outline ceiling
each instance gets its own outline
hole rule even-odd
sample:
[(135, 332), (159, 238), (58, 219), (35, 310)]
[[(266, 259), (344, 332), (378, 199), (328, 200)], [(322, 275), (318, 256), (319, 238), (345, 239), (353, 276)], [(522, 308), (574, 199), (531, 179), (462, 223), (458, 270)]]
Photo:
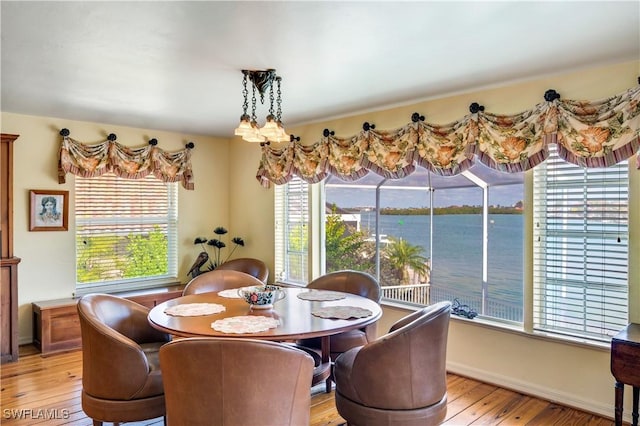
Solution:
[[(470, 2), (306, 2), (179, 1), (171, 2), (34, 2), (1, 0), (1, 111), (230, 138), (242, 112), (242, 69), (276, 68), (282, 79), (282, 119), (286, 127), (382, 108), (606, 64), (640, 59), (640, 1)], [(264, 118), (268, 108), (260, 104), (257, 117)]]

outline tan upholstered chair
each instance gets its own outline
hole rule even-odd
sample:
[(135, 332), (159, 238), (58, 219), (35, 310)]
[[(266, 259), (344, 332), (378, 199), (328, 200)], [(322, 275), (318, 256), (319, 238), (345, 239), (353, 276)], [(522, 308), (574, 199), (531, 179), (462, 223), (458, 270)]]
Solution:
[(409, 426), (439, 425), (445, 417), (447, 408), (446, 367), (446, 351), (451, 304), (447, 302), (440, 302), (413, 313), (395, 323), (387, 334), (362, 347), (349, 350), (336, 359), (334, 367), (334, 379), (336, 384), (335, 399), (338, 412), (346, 420), (348, 425), (363, 426), (398, 425)]
[(244, 272), (255, 277), (266, 284), (269, 276), (269, 270), (266, 264), (261, 260), (253, 258), (239, 258), (227, 261), (218, 266), (217, 270), (234, 270)]
[(273, 342), (233, 338), (181, 338), (164, 346), (160, 351), (160, 363), (163, 370), (168, 426), (210, 426), (214, 425), (257, 426), (309, 425), (310, 416), (310, 391), (313, 369), (313, 360), (308, 354), (285, 345)]
[[(380, 285), (374, 277), (364, 272), (348, 270), (343, 270), (329, 273), (319, 277), (308, 284), (306, 288), (313, 289), (321, 289), (344, 292), (359, 295), (370, 299), (379, 303), (381, 295)], [(374, 340), (377, 336), (377, 323), (373, 323), (361, 329), (349, 331), (336, 335), (330, 337), (331, 356), (333, 360), (338, 355), (354, 347), (361, 346)], [(320, 339), (306, 339), (297, 342), (302, 346), (320, 349)]]
[(164, 416), (165, 410), (163, 383), (158, 358), (159, 348), (170, 340), (169, 335), (156, 330), (149, 325), (147, 318), (149, 309), (129, 300), (106, 294), (93, 294), (82, 297), (77, 304), (82, 336), (83, 366), (81, 402), (83, 411), (92, 419), (94, 425), (100, 425), (104, 422), (134, 422)]
[(252, 276), (243, 272), (232, 270), (223, 270), (217, 269), (199, 275), (191, 280), (185, 287), (183, 291), (183, 295), (197, 294), (211, 292), (216, 292), (227, 289), (231, 289), (252, 286), (264, 286), (263, 282)]

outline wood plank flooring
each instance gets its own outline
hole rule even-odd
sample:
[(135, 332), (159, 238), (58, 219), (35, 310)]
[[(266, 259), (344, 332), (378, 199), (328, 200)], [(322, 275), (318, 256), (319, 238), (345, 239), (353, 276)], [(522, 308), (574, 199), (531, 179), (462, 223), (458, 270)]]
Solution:
[[(54, 426), (59, 425), (90, 426), (93, 422), (82, 412), (80, 398), (82, 367), (82, 351), (73, 351), (44, 357), (31, 346), (21, 347), (19, 362), (1, 365), (0, 384), (1, 389), (0, 408), (0, 425), (39, 425)], [(445, 425), (461, 426), (466, 425), (569, 425), (590, 426), (613, 425), (611, 420), (460, 376), (448, 374), (448, 407)], [(334, 407), (334, 392), (324, 394), (322, 385), (313, 389), (311, 416), (311, 426), (336, 426), (345, 423)], [(145, 422), (127, 423), (127, 426), (163, 425), (162, 417)]]

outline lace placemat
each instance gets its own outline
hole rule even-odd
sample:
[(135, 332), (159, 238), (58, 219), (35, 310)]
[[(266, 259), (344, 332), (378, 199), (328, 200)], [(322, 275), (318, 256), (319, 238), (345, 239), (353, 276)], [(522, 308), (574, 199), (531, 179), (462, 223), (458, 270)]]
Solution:
[(248, 333), (255, 333), (265, 331), (269, 329), (278, 327), (280, 323), (277, 319), (271, 317), (251, 315), (253, 316), (239, 316), (226, 318), (214, 321), (211, 326), (214, 330), (226, 333), (233, 333), (237, 334)]
[(231, 298), (241, 298), (241, 297), (238, 293), (239, 289), (235, 289), (227, 289), (219, 291), (218, 294), (220, 297)]
[(316, 309), (312, 311), (312, 315), (324, 318), (339, 319), (362, 318), (367, 317), (372, 315), (371, 311), (367, 309), (351, 306), (330, 306)]
[(176, 316), (198, 316), (214, 314), (222, 312), (226, 309), (223, 305), (211, 303), (190, 303), (188, 304), (181, 304), (173, 306), (166, 308), (164, 312), (169, 315)]
[(331, 301), (344, 299), (346, 297), (343, 293), (331, 291), (321, 290), (323, 291), (313, 290), (301, 293), (296, 296), (302, 300), (317, 301)]

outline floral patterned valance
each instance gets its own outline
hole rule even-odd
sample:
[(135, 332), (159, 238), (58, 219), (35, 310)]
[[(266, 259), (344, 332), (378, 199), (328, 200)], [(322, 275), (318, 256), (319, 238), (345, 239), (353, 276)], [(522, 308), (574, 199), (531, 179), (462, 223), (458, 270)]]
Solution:
[(193, 175), (190, 161), (191, 149), (195, 146), (191, 142), (186, 145), (185, 149), (175, 152), (167, 152), (156, 146), (157, 142), (154, 138), (149, 141), (149, 145), (139, 148), (130, 148), (117, 143), (115, 134), (110, 134), (105, 141), (90, 145), (79, 142), (69, 137), (68, 129), (62, 129), (60, 133), (63, 137), (59, 153), (58, 174), (59, 183), (66, 183), (66, 173), (84, 177), (95, 177), (110, 172), (120, 177), (130, 179), (140, 179), (152, 174), (164, 182), (181, 182), (184, 188), (190, 190), (194, 189)]
[(413, 114), (411, 123), (394, 130), (378, 131), (366, 122), (361, 133), (347, 138), (334, 137), (328, 130), (320, 141), (306, 146), (294, 141), (284, 148), (276, 149), (266, 144), (262, 144), (262, 156), (256, 178), (264, 186), (287, 183), (295, 175), (309, 183), (317, 183), (332, 174), (346, 181), (355, 180), (371, 172), (389, 178), (402, 178), (412, 173), (419, 164), (434, 173), (445, 176), (458, 174), (471, 167), (476, 159), (494, 169), (507, 172), (520, 172), (534, 167), (548, 158), (548, 144), (557, 143), (560, 156), (567, 161), (583, 167), (600, 167), (612, 165), (631, 157), (640, 148), (640, 86), (615, 96), (599, 101), (562, 100), (554, 90), (545, 92), (545, 101), (528, 111), (513, 115), (501, 115), (485, 112), (484, 107), (475, 103), (470, 106), (470, 114), (455, 122), (443, 125), (429, 124), (417, 113)]

